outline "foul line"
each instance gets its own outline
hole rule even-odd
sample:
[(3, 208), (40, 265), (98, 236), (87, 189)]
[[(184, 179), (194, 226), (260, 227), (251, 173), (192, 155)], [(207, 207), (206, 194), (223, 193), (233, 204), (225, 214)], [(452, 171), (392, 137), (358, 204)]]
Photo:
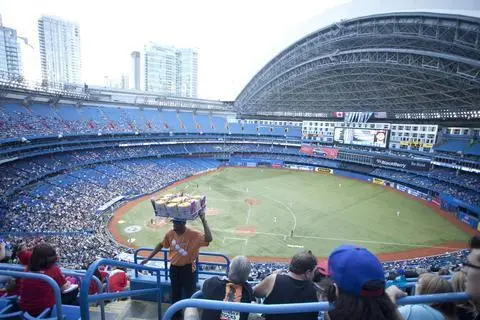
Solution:
[[(388, 245), (392, 245), (408, 247), (420, 247), (433, 248), (453, 250), (458, 250), (458, 248), (435, 246), (423, 244), (411, 244), (392, 242), (385, 242), (370, 240), (353, 239), (339, 238), (335, 238), (312, 236), (306, 236), (296, 235), (292, 238), (314, 239), (319, 240), (334, 241), (338, 241), (360, 243), (367, 243)], [(255, 234), (258, 235), (263, 235), (284, 237), (286, 235), (278, 233), (273, 233), (256, 231)], [(238, 231), (212, 228), (213, 231), (227, 233), (238, 234)]]
[(242, 252), (242, 255), (245, 255), (246, 247), (248, 243), (248, 238), (229, 237), (226, 237), (224, 236), (222, 244), (225, 245), (225, 241), (228, 240), (233, 240), (244, 241)]
[(252, 205), (248, 205), (247, 217), (245, 225), (248, 225), (249, 223), (250, 216), (251, 212)]

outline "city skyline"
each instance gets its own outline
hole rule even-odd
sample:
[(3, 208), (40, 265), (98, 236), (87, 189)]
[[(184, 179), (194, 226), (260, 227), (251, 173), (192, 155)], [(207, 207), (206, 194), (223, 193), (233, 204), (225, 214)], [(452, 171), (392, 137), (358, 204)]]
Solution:
[(45, 1), (18, 0), (1, 2), (0, 7), (4, 25), (17, 30), (19, 35), (27, 38), (34, 50), (22, 51), (22, 58), (29, 54), (29, 59), (23, 59), (26, 79), (40, 79), (40, 69), (36, 21), (43, 14), (58, 16), (78, 23), (81, 29), (82, 67), (83, 80), (90, 85), (103, 85), (105, 75), (116, 77), (126, 73), (131, 74), (132, 65), (130, 53), (134, 51), (143, 51), (143, 45), (149, 41), (153, 41), (178, 47), (194, 47), (201, 51), (201, 63), (198, 69), (198, 98), (233, 100), (256, 73), (280, 52), (297, 40), (322, 27), (346, 19), (383, 12), (418, 10), (429, 10), (479, 16), (479, 3), (474, 0), (458, 0), (453, 10), (450, 0), (406, 0), (399, 2), (388, 2), (376, 0), (327, 0), (323, 1), (301, 0), (293, 6), (288, 2), (247, 0), (240, 2), (224, 2), (219, 0), (193, 1), (185, 0), (161, 3), (151, 0), (142, 1), (139, 5), (133, 6), (108, 0), (102, 1), (85, 0), (84, 2), (52, 0)]

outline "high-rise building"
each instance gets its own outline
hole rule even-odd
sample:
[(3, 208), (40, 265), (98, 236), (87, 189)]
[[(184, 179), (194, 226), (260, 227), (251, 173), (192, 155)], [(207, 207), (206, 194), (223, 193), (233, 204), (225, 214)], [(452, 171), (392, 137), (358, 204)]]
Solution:
[(121, 74), (120, 81), (120, 88), (123, 89), (129, 89), (129, 78), (128, 74)]
[(20, 51), (20, 47), (17, 38), (17, 33), (15, 29), (10, 28), (3, 26), (1, 20), (1, 15), (0, 18), (0, 78), (11, 78), (17, 77), (22, 75), (22, 68)]
[(176, 95), (176, 78), (177, 74), (176, 55), (176, 51), (174, 47), (164, 46), (150, 42), (145, 47), (145, 90), (167, 95)]
[(129, 84), (129, 78), (128, 74), (123, 74), (123, 73), (118, 77), (111, 77), (107, 75), (104, 76), (104, 86), (108, 88), (121, 89), (130, 89)]
[(177, 49), (171, 46), (164, 46), (150, 42), (145, 47), (145, 90), (167, 95), (174, 95), (186, 97), (197, 97), (198, 52), (194, 49)]
[(79, 26), (75, 23), (70, 22), (56, 17), (46, 16), (42, 16), (38, 21), (38, 29), (42, 75), (42, 79), (50, 82), (63, 83), (81, 83), (81, 63), (80, 40), (80, 35)]
[(131, 52), (132, 64), (132, 85), (133, 83), (132, 89), (139, 90), (140, 90), (140, 73), (141, 75), (140, 68), (140, 52), (136, 51)]
[(198, 52), (194, 49), (187, 48), (183, 49), (177, 49), (177, 88), (176, 95), (184, 97), (197, 97), (197, 86), (198, 64)]

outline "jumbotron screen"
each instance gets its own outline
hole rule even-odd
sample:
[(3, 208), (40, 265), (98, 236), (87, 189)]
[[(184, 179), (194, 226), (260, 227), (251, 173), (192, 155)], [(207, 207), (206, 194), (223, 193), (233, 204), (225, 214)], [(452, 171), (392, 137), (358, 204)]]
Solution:
[(363, 146), (367, 146), (381, 148), (387, 148), (388, 130), (369, 129), (353, 128), (348, 128), (336, 127), (334, 133), (334, 142), (342, 144), (358, 145)]

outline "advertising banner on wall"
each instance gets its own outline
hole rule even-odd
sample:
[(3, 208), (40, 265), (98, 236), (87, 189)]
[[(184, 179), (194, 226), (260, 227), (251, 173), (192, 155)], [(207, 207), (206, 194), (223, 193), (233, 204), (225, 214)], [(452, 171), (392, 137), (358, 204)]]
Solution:
[(328, 168), (325, 168), (317, 167), (313, 170), (318, 173), (322, 173), (333, 174), (333, 170)]
[(372, 178), (372, 183), (380, 185), (386, 185), (386, 181), (382, 179), (376, 178)]
[(289, 169), (304, 171), (313, 171), (315, 167), (303, 165), (291, 164), (285, 164), (285, 167)]
[(424, 171), (428, 171), (430, 166), (430, 162), (426, 161), (422, 161), (405, 158), (406, 159), (393, 157), (383, 156), (376, 156), (373, 161), (374, 165), (378, 165), (386, 167), (402, 169), (411, 170)]
[(430, 201), (431, 199), (427, 194), (414, 189), (408, 187), (397, 183), (395, 187), (396, 187), (396, 189), (402, 192), (404, 192), (416, 197), (419, 198)]
[(458, 212), (458, 219), (475, 229), (477, 229), (479, 222), (478, 224), (478, 219), (475, 218), (471, 216), (461, 212)]
[(330, 159), (336, 159), (338, 154), (339, 150), (335, 148), (325, 147), (315, 147), (307, 145), (303, 145), (300, 149), (300, 152), (305, 154), (324, 157)]

